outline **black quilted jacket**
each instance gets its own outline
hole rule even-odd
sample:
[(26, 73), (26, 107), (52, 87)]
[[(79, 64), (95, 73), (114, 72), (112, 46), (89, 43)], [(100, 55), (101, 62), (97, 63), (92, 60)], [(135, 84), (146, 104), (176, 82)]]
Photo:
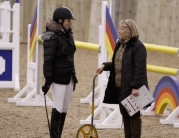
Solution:
[[(123, 54), (122, 64), (121, 77), (121, 93), (119, 101), (120, 100), (121, 101), (131, 94), (132, 90), (132, 88), (136, 88), (137, 89), (144, 85), (148, 88), (147, 74), (146, 65), (147, 52), (145, 47), (140, 40), (136, 38), (131, 38), (133, 39), (130, 39), (125, 50)], [(121, 45), (120, 42), (117, 42), (113, 56), (112, 61), (113, 62), (108, 62), (104, 63), (105, 67), (104, 70), (106, 71), (110, 71), (110, 74), (107, 86), (105, 93), (104, 100), (103, 102), (106, 103), (113, 104), (117, 104), (118, 102), (116, 90), (115, 81), (115, 74), (114, 61), (116, 52), (120, 46)]]
[(60, 84), (69, 84), (71, 77), (76, 85), (77, 81), (77, 80), (75, 72), (74, 59), (74, 54), (76, 50), (76, 48), (74, 42), (74, 41), (71, 30), (70, 30), (67, 32), (63, 31), (62, 29), (58, 29), (59, 27), (57, 23), (51, 20), (47, 23), (47, 31), (42, 34), (43, 45), (44, 49), (44, 57), (43, 72), (44, 76), (46, 79), (46, 83), (50, 85), (53, 82)]

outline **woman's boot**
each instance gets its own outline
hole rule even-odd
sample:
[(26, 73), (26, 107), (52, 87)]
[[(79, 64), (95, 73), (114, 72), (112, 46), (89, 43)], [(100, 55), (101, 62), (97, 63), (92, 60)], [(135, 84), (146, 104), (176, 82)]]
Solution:
[(61, 116), (59, 123), (59, 129), (58, 127), (59, 131), (59, 138), (61, 138), (62, 133), (63, 129), (66, 116), (66, 113), (62, 113)]
[(130, 119), (123, 119), (124, 125), (125, 138), (131, 138), (131, 123)]
[(131, 120), (132, 134), (132, 138), (141, 138), (141, 127), (142, 125), (141, 118), (139, 118)]
[(59, 130), (58, 131), (60, 116), (61, 118), (61, 113), (60, 113), (55, 109), (57, 108), (53, 108), (52, 110), (51, 119), (51, 131), (50, 129), (51, 133), (51, 138), (59, 138), (58, 132)]

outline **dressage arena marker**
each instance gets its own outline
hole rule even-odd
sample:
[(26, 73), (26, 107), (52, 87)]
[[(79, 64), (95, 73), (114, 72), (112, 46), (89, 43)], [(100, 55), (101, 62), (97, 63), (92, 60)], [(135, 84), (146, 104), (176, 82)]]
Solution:
[[(9, 98), (8, 101), (14, 103), (19, 106), (44, 106), (44, 98), (42, 90), (41, 92), (40, 76), (40, 72), (41, 66), (40, 62), (41, 58), (42, 45), (39, 44), (41, 43), (35, 42), (39, 40), (37, 40), (37, 36), (42, 33), (41, 29), (42, 13), (42, 4), (43, 0), (38, 0), (38, 2), (31, 25), (28, 25), (28, 37), (27, 62), (27, 83), (25, 87), (13, 98)], [(48, 106), (52, 106), (53, 103), (52, 103), (51, 99), (46, 96), (47, 100), (47, 104)], [(36, 47), (36, 59), (34, 63), (33, 59), (33, 55), (35, 47)], [(23, 96), (26, 95), (25, 97)]]
[[(15, 0), (14, 3), (13, 7), (11, 8), (10, 2), (11, 1), (7, 0), (1, 3), (0, 4), (0, 88), (12, 88), (16, 91), (18, 91), (20, 90), (19, 79), (19, 47), (20, 25), (20, 2), (19, 0)], [(12, 43), (10, 39), (10, 38), (12, 35)], [(11, 19), (11, 12), (12, 14), (12, 22)], [(12, 23), (12, 30), (11, 27), (11, 21)]]

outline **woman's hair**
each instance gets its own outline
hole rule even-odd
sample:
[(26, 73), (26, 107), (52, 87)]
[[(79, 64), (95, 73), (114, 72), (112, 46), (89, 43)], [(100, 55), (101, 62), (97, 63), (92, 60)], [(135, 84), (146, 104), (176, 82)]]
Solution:
[(135, 21), (131, 19), (124, 19), (126, 20), (122, 20), (120, 21), (120, 25), (121, 25), (129, 29), (131, 34), (132, 39), (133, 37), (138, 38), (139, 36), (139, 34)]

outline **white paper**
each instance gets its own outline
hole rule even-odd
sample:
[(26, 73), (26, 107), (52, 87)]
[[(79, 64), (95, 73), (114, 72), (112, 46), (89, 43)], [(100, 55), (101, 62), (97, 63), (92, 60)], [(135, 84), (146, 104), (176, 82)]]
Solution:
[(144, 84), (142, 87), (138, 89), (139, 93), (139, 96), (136, 97), (132, 95), (130, 95), (125, 99), (121, 102), (122, 104), (128, 112), (130, 116), (134, 115), (135, 113), (139, 111), (144, 107), (153, 101), (154, 99), (150, 92), (148, 90)]

